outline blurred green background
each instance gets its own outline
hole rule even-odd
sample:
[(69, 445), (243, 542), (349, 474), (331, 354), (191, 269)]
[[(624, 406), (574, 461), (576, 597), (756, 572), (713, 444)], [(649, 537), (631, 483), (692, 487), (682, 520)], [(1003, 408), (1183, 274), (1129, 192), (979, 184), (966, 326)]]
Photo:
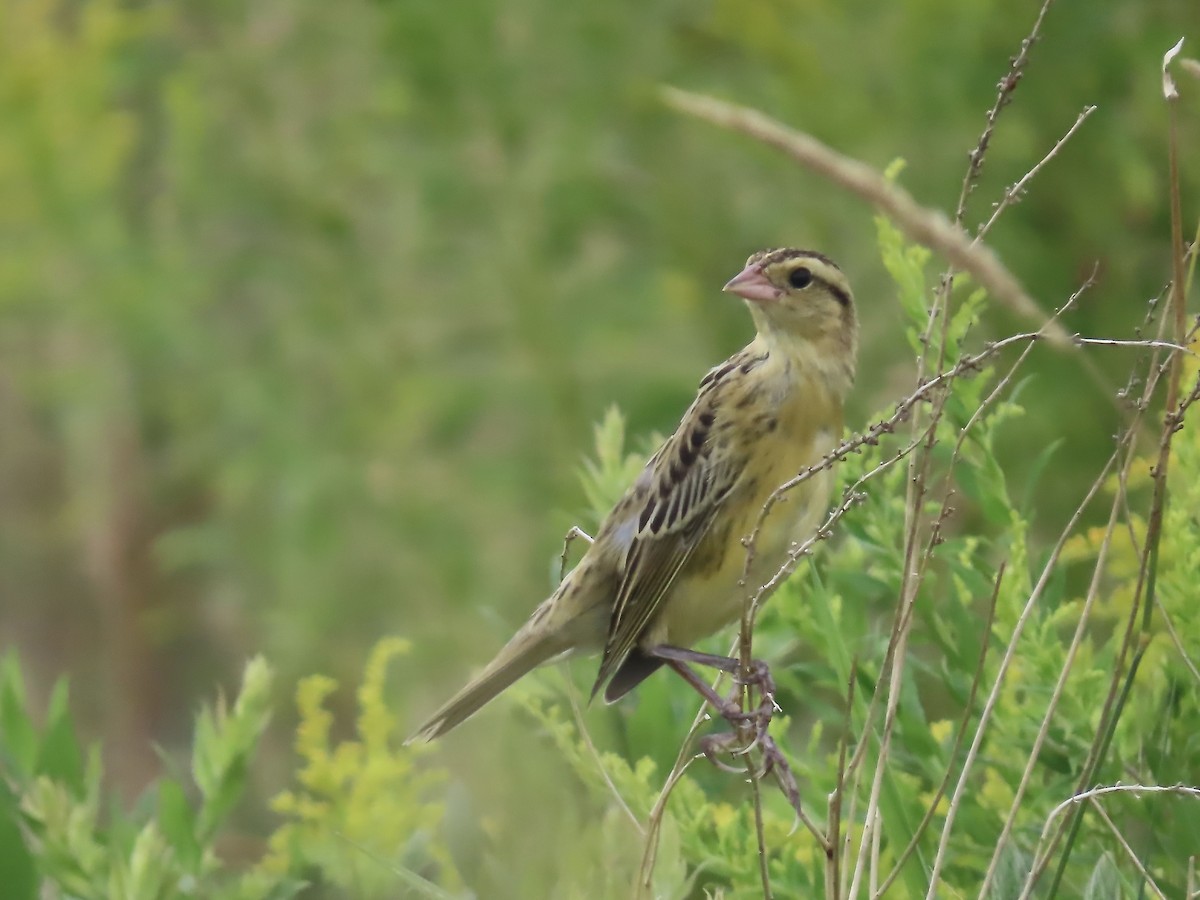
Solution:
[[(549, 589), (562, 535), (585, 506), (577, 475), (596, 422), (611, 403), (626, 411), (632, 436), (671, 429), (703, 373), (750, 338), (749, 317), (718, 288), (754, 249), (788, 244), (820, 248), (841, 262), (855, 284), (865, 324), (860, 383), (847, 417), (854, 427), (909, 387), (911, 358), (875, 247), (872, 210), (773, 153), (667, 111), (655, 94), (663, 82), (754, 105), (879, 168), (904, 157), (903, 183), (924, 203), (950, 211), (999, 79), (1038, 11), (1035, 2), (755, 0), (682, 3), (441, 0), (171, 4), (129, 0), (6, 0), (0, 14), (0, 648), (15, 648), (42, 697), (57, 674), (71, 676), (76, 715), (104, 744), (114, 787), (132, 797), (187, 736), (198, 699), (235, 680), (247, 655), (264, 651), (287, 687), (311, 671), (355, 682), (367, 648), (382, 634), (404, 634), (417, 645), (392, 688), (397, 709), (414, 724), (497, 647)], [(1004, 112), (967, 218), (971, 224), (1063, 134), (1086, 104), (1100, 107), (991, 237), (994, 247), (1046, 308), (1059, 305), (1098, 263), (1101, 278), (1066, 324), (1071, 332), (1128, 337), (1170, 268), (1161, 54), (1182, 35), (1200, 41), (1200, 6), (1193, 0), (1077, 0), (1052, 7), (1013, 105)], [(1117, 412), (1071, 354), (1043, 358), (1029, 387), (1041, 400), (1023, 432), (1032, 457), (1053, 440), (1080, 475), (1043, 485), (1038, 521), (1061, 524), (1111, 445)], [(505, 715), (445, 743), (474, 803), (501, 824), (538, 783), (550, 795), (561, 765)], [(1185, 82), (1181, 144), (1200, 147), (1198, 90)], [(552, 817), (508, 839), (529, 849), (563, 822)], [(1093, 356), (1117, 380), (1130, 361), (1115, 352)], [(268, 754), (257, 777), (265, 793), (283, 779)], [(1183, 198), (1196, 199), (1200, 170), (1185, 165)], [(279, 721), (274, 754), (285, 759), (288, 722)], [(1018, 324), (997, 318), (982, 329), (1000, 337)]]

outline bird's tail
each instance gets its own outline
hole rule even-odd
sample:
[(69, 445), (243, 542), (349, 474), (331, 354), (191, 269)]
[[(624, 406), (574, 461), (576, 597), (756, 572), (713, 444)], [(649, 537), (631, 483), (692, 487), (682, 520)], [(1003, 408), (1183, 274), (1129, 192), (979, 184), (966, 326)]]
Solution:
[(538, 627), (540, 607), (532, 619), (503, 647), (485, 669), (435, 712), (405, 743), (435, 740), (466, 720), (522, 676), (566, 649), (559, 635)]

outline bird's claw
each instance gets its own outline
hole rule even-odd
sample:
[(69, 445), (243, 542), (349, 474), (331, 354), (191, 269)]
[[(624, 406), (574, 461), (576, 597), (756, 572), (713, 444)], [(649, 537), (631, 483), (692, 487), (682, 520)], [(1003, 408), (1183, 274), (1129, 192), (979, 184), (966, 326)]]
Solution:
[(718, 758), (718, 754), (727, 752), (736, 755), (742, 748), (730, 746), (738, 742), (738, 735), (733, 732), (724, 732), (705, 736), (698, 741), (701, 752), (709, 762), (721, 770), (739, 775), (743, 769), (727, 764)]

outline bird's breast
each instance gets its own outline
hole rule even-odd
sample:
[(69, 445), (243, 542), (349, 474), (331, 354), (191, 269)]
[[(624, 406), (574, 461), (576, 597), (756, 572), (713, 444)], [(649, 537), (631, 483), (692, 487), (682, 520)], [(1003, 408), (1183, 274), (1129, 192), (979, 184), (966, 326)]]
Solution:
[[(774, 424), (762, 423), (749, 453), (738, 491), (725, 501), (726, 514), (710, 532), (694, 557), (696, 563), (676, 583), (660, 618), (647, 635), (647, 642), (688, 646), (738, 619), (745, 599), (775, 577), (796, 545), (812, 536), (827, 511), (834, 476), (828, 468), (811, 472), (798, 484), (778, 496), (764, 516), (763, 509), (776, 490), (820, 462), (836, 445), (841, 422), (834, 416), (790, 422), (781, 421), (786, 409), (773, 412)], [(754, 534), (749, 549), (742, 541)]]
[[(745, 527), (745, 535), (757, 534), (751, 547), (755, 561), (750, 573), (755, 589), (774, 575), (784, 563), (794, 543), (805, 541), (812, 535), (827, 509), (833, 482), (831, 469), (819, 469), (822, 460), (837, 444), (832, 428), (818, 428), (790, 443), (783, 442), (764, 448), (769, 457), (762, 476), (754, 486), (753, 497), (747, 504), (751, 511)], [(798, 478), (803, 479), (777, 496), (779, 488)], [(763, 510), (770, 501), (771, 505), (764, 517)]]

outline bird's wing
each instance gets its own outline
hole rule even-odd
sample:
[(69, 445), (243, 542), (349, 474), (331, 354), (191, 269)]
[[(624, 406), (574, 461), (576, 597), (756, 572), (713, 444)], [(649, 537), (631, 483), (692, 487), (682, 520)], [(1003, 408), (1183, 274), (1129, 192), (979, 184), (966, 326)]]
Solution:
[(714, 429), (718, 423), (714, 392), (702, 392), (675, 432), (651, 460), (624, 502), (616, 509), (615, 533), (630, 532), (601, 667), (593, 689), (593, 696), (628, 656), (661, 605), (675, 579), (710, 530), (724, 502), (742, 474), (743, 466), (733, 453), (716, 451)]

